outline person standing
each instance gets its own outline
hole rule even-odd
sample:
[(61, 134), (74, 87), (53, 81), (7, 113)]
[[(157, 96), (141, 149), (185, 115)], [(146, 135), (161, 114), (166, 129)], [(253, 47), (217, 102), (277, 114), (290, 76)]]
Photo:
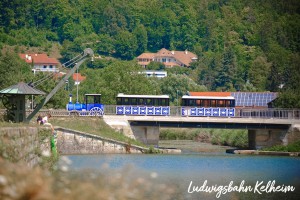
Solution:
[(51, 114), (49, 112), (47, 115), (42, 118), (42, 123), (43, 125), (47, 125), (51, 127), (52, 133), (54, 133), (54, 128), (50, 122), (49, 124), (49, 119), (51, 118)]

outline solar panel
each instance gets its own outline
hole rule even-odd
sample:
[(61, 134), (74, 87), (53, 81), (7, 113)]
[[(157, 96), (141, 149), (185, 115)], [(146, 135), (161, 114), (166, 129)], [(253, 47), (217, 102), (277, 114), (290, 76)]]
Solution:
[(232, 92), (231, 94), (234, 98), (235, 96), (236, 106), (242, 107), (245, 106), (260, 106), (267, 107), (269, 102), (270, 102), (276, 98), (277, 97), (277, 93), (269, 92)]

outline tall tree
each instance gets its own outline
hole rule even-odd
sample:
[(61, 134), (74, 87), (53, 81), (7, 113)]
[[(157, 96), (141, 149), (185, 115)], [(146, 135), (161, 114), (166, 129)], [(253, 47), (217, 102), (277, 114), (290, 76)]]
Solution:
[(133, 32), (133, 33), (136, 37), (137, 41), (137, 46), (136, 55), (140, 55), (140, 54), (145, 52), (147, 50), (148, 38), (147, 32), (145, 27), (143, 26), (145, 25), (140, 24), (138, 25), (137, 25)]
[(216, 79), (216, 88), (224, 91), (229, 91), (234, 90), (234, 86), (236, 79), (236, 71), (237, 67), (235, 55), (233, 50), (231, 46), (230, 46), (226, 48), (224, 54), (223, 52), (222, 62), (219, 70), (218, 75)]
[(1, 73), (0, 80), (0, 88), (3, 89), (12, 85), (14, 85), (18, 83), (19, 82), (23, 82), (28, 83), (34, 79), (33, 74), (31, 71), (31, 66), (19, 58), (17, 54), (9, 52), (7, 52), (0, 56), (0, 75)]
[(267, 79), (270, 72), (271, 67), (271, 63), (267, 62), (266, 58), (264, 57), (258, 56), (253, 62), (249, 70), (249, 79), (250, 83), (252, 83), (254, 87), (258, 89), (260, 91), (264, 91), (266, 87), (267, 83)]
[(116, 55), (124, 59), (129, 60), (133, 59), (135, 56), (136, 51), (138, 46), (137, 45), (137, 40), (135, 36), (131, 33), (127, 31), (121, 31), (117, 34), (116, 39), (116, 45), (115, 43), (116, 51)]

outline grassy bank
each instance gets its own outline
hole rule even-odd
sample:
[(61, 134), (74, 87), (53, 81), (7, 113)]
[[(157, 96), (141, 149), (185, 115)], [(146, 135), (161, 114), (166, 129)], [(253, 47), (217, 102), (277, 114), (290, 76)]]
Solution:
[(300, 141), (296, 141), (296, 142), (286, 145), (288, 146), (281, 145), (277, 145), (270, 147), (261, 149), (261, 151), (274, 151), (289, 152), (300, 152)]
[(103, 120), (103, 119), (95, 117), (90, 117), (84, 118), (82, 117), (78, 118), (74, 117), (72, 118), (51, 118), (50, 122), (51, 122), (53, 126), (58, 126), (74, 130), (76, 130), (96, 135), (103, 137), (112, 139), (127, 143), (133, 144), (145, 147), (146, 146), (142, 143), (133, 139), (131, 139), (116, 131), (106, 124)]
[(246, 130), (242, 130), (220, 129), (187, 129), (183, 128), (179, 129), (163, 128), (160, 131), (160, 139), (163, 140), (193, 140), (201, 142), (211, 143), (212, 144), (230, 146), (243, 148), (248, 146), (248, 135)]

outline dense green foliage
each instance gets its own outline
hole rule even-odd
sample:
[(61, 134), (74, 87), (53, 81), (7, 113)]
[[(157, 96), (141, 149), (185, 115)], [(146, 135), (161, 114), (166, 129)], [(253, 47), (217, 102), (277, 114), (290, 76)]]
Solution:
[(269, 147), (261, 149), (263, 151), (276, 151), (291, 152), (300, 152), (300, 141), (298, 141), (293, 143), (292, 143), (285, 146), (283, 145), (276, 145), (272, 147)]
[(219, 129), (169, 129), (165, 128), (167, 129), (161, 129), (160, 132), (160, 136), (159, 136), (161, 140), (196, 140), (202, 142), (209, 142), (212, 144), (218, 145), (222, 145), (236, 147), (241, 147), (243, 148), (248, 146), (248, 135), (246, 130), (241, 130)]
[[(300, 90), (298, 85), (300, 81), (299, 53), (300, 45), (300, 23), (299, 10), (300, 2), (296, 0), (213, 0), (209, 1), (201, 0), (180, 0), (176, 1), (168, 0), (163, 1), (157, 0), (78, 0), (74, 1), (60, 0), (40, 0), (36, 1), (22, 0), (11, 1), (3, 0), (0, 4), (0, 49), (10, 46), (15, 46), (14, 53), (20, 53), (19, 46), (32, 47), (38, 47), (48, 53), (54, 44), (59, 44), (62, 57), (62, 63), (71, 59), (85, 48), (89, 47), (103, 57), (114, 57), (120, 60), (132, 60), (143, 52), (155, 52), (163, 47), (172, 50), (188, 50), (197, 53), (198, 61), (193, 64), (190, 70), (185, 72), (174, 70), (169, 73), (178, 74), (162, 81), (154, 80), (145, 80), (138, 76), (131, 78), (132, 82), (112, 73), (130, 73), (126, 70), (130, 64), (108, 59), (99, 60), (87, 65), (93, 72), (87, 69), (82, 72), (94, 78), (80, 86), (81, 93), (99, 91), (106, 95), (113, 95), (119, 92), (170, 94), (175, 104), (174, 91), (179, 90), (181, 94), (188, 90), (247, 91), (278, 91), (282, 92), (276, 105), (282, 107), (300, 107)], [(8, 86), (15, 82), (32, 78), (26, 73), (20, 77), (11, 72), (24, 65), (14, 56), (8, 59), (6, 54), (2, 52), (0, 61), (1, 71), (5, 71), (6, 76), (0, 76), (0, 88)], [(188, 77), (191, 82), (188, 86), (174, 86), (173, 82), (189, 81), (184, 76)], [(119, 85), (110, 81), (124, 80), (122, 90), (116, 89)], [(153, 63), (149, 69), (163, 69), (160, 65)], [(65, 102), (54, 102), (56, 107), (61, 107)], [(126, 68), (122, 70), (112, 69), (117, 66), (122, 66)], [(113, 103), (113, 96), (105, 102)], [(7, 74), (6, 68), (15, 68)], [(63, 98), (67, 94), (63, 92), (59, 99)], [(108, 73), (108, 78), (102, 73)], [(167, 83), (171, 87), (164, 87)]]

